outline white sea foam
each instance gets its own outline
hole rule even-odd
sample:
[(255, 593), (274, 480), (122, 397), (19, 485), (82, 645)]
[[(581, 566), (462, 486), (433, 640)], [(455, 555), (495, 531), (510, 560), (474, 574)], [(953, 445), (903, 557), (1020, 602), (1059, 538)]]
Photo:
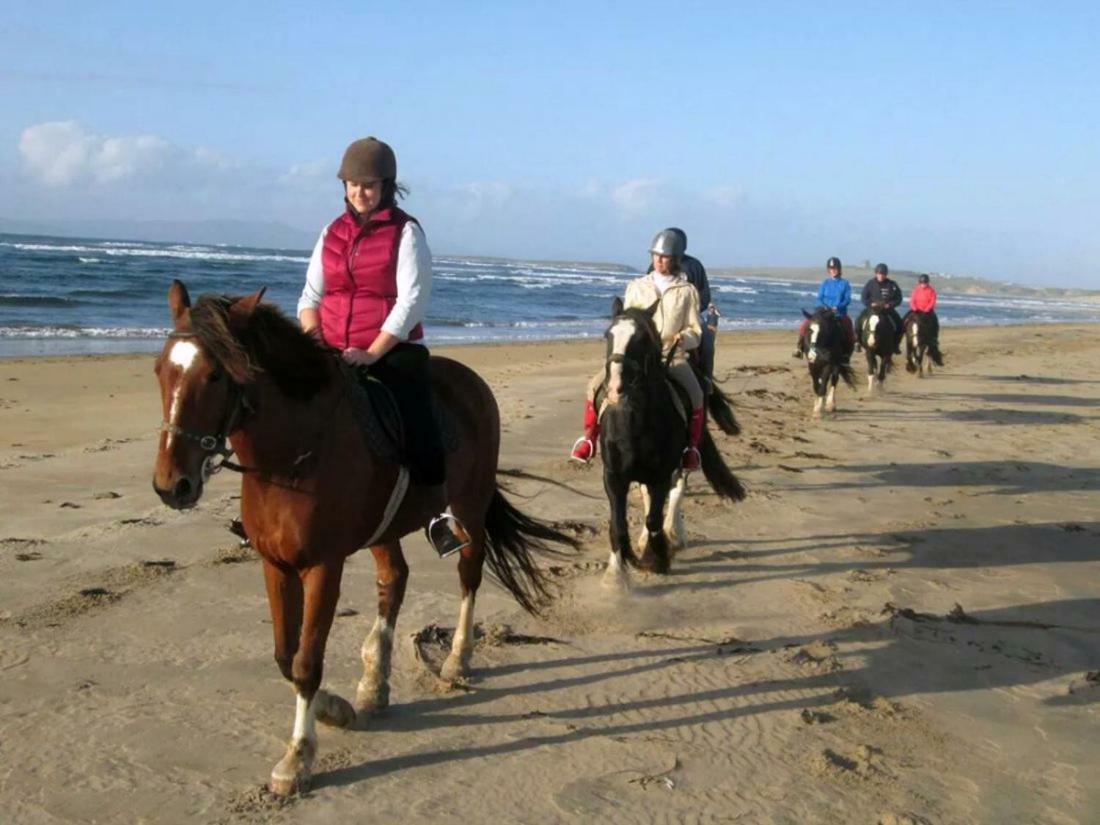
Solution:
[(306, 256), (261, 253), (227, 252), (212, 251), (208, 248), (179, 245), (171, 247), (154, 247), (116, 244), (74, 245), (0, 242), (0, 246), (4, 246), (24, 251), (84, 253), (96, 253), (119, 257), (166, 258), (208, 261), (256, 262), (285, 262), (308, 263), (310, 257)]
[(53, 326), (31, 327), (20, 327), (0, 326), (0, 338), (15, 339), (67, 339), (90, 338), (125, 339), (155, 339), (164, 338), (171, 331), (167, 328), (87, 327), (63, 327)]

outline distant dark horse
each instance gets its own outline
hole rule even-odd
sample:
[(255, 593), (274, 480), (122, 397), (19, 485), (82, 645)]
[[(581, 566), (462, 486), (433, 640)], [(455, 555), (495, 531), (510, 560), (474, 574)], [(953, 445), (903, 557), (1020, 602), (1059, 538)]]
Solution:
[(907, 371), (922, 377), (932, 374), (932, 362), (941, 367), (945, 364), (938, 345), (936, 325), (931, 314), (912, 309), (904, 318), (906, 342)]
[[(609, 499), (611, 552), (604, 584), (621, 587), (627, 586), (626, 563), (663, 574), (669, 570), (670, 551), (684, 546), (685, 539), (680, 511), (687, 479), (679, 470), (687, 439), (686, 417), (678, 405), (662, 354), (662, 344), (653, 320), (653, 310), (623, 309), (621, 300), (616, 298), (612, 309), (613, 321), (606, 333), (607, 353), (605, 368), (607, 399), (603, 409), (600, 448), (603, 457), (604, 485)], [(709, 432), (704, 428), (700, 451), (703, 474), (718, 495), (733, 500), (743, 500), (746, 492), (725, 463)], [(640, 560), (635, 554), (627, 528), (627, 495), (632, 481), (641, 484), (646, 512)], [(716, 385), (709, 396), (708, 408), (715, 422), (727, 434), (737, 434), (740, 430), (730, 408), (728, 398)]]
[(836, 411), (835, 393), (838, 380), (843, 379), (848, 386), (854, 389), (853, 372), (849, 363), (849, 353), (845, 332), (835, 311), (820, 306), (812, 315), (804, 309), (803, 314), (809, 321), (806, 337), (806, 349), (809, 372), (816, 398), (812, 416), (819, 419), (823, 407), (829, 414)]
[(860, 330), (860, 339), (866, 356), (868, 375), (868, 393), (883, 389), (886, 374), (893, 369), (893, 358), (900, 330), (896, 330), (890, 314), (882, 305), (872, 305), (864, 320)]
[[(262, 559), (273, 630), (276, 662), (297, 693), (295, 722), (289, 748), (271, 774), (271, 791), (283, 795), (308, 788), (317, 747), (315, 721), (348, 728), (388, 703), (390, 666), (395, 626), (409, 571), (400, 544), (401, 537), (425, 525), (433, 512), (423, 487), (408, 483), (408, 471), (390, 458), (379, 457), (368, 446), (357, 421), (338, 355), (325, 349), (272, 306), (260, 303), (262, 292), (239, 299), (203, 295), (192, 309), (184, 284), (174, 280), (168, 296), (174, 328), (156, 362), (164, 415), (152, 485), (165, 503), (178, 510), (196, 505), (209, 475), (223, 464), (242, 473), (240, 508), (244, 531)], [(499, 411), (489, 386), (469, 368), (447, 358), (431, 357), (430, 370), (437, 399), (453, 423), (458, 443), (445, 462), (451, 509), (468, 530), (470, 541), (457, 562), (463, 600), (451, 651), (442, 669), (445, 679), (465, 673), (473, 648), (473, 610), (484, 562), (522, 606), (533, 611), (549, 593), (531, 551), (576, 543), (549, 525), (522, 514), (504, 498), (496, 482), (499, 441)], [(366, 545), (375, 559), (378, 600), (377, 619), (361, 650), (363, 669), (355, 705), (320, 687), (326, 643), (335, 614), (345, 559)], [(239, 465), (225, 461), (234, 452)]]

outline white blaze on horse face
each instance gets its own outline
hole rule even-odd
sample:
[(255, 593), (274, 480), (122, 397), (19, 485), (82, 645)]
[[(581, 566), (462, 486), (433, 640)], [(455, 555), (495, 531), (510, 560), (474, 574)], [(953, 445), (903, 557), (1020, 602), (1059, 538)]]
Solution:
[(875, 331), (879, 323), (880, 319), (878, 315), (872, 315), (868, 320), (867, 325), (869, 333), (867, 343), (869, 347), (874, 347), (875, 343)]
[[(181, 372), (175, 383), (168, 418), (168, 424), (178, 425), (179, 403), (185, 376), (194, 364), (200, 349), (193, 343), (182, 339), (174, 344), (168, 354), (168, 361), (180, 368)], [(167, 434), (166, 449), (171, 447), (175, 434), (169, 430)]]
[[(623, 319), (614, 324), (609, 331), (611, 336), (611, 355), (624, 356), (629, 342), (633, 337), (637, 330), (635, 322), (631, 319)], [(622, 362), (611, 362), (609, 366), (608, 383), (607, 389), (609, 402), (614, 403), (618, 401), (622, 388)]]
[(816, 347), (817, 340), (820, 330), (820, 324), (814, 321), (809, 328), (810, 334), (807, 360), (812, 363), (817, 358)]

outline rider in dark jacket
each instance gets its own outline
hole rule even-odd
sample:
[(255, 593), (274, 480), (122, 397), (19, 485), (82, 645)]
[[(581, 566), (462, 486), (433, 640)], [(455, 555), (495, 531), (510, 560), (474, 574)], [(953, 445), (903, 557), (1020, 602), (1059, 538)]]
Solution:
[(888, 267), (884, 262), (875, 266), (875, 277), (865, 284), (861, 297), (864, 308), (860, 315), (857, 325), (861, 339), (864, 324), (873, 307), (881, 306), (887, 310), (895, 326), (895, 354), (900, 354), (903, 329), (902, 319), (895, 308), (903, 302), (903, 294), (898, 284), (888, 277)]

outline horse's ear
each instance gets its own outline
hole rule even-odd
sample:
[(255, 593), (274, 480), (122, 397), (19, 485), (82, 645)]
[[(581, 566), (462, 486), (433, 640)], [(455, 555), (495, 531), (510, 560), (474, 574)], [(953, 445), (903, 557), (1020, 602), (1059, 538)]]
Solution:
[(813, 317), (810, 313), (803, 308), (801, 311), (805, 318), (809, 319)]
[(646, 312), (651, 318), (655, 316), (658, 308), (660, 305), (660, 300), (657, 300), (650, 306), (646, 309)]
[(189, 325), (189, 309), (191, 304), (188, 292), (184, 284), (175, 278), (170, 287), (168, 295), (168, 301), (172, 320), (176, 331), (181, 331)]
[(611, 311), (611, 317), (615, 318), (622, 314), (624, 306), (622, 298), (617, 296), (612, 300)]
[(254, 294), (236, 299), (228, 308), (229, 318), (234, 325), (245, 326), (260, 303), (266, 291), (266, 285)]

